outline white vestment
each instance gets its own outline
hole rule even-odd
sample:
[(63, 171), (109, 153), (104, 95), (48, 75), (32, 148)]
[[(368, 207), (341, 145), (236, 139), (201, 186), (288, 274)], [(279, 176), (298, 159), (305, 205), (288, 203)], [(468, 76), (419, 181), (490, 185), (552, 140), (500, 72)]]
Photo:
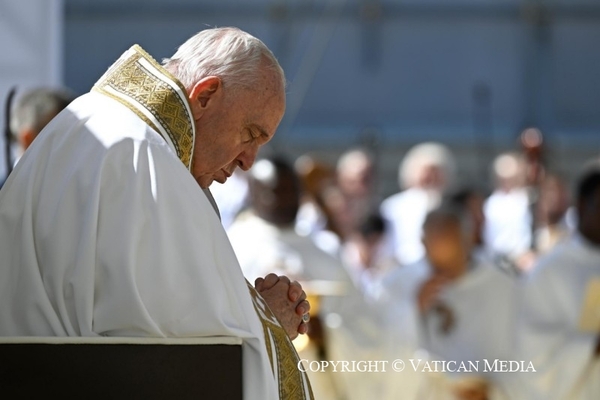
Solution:
[[(233, 336), (243, 338), (243, 386), (245, 399), (311, 398), (305, 375), (282, 376), (283, 367), (274, 345), (283, 343), (278, 324), (258, 294), (248, 287), (227, 237), (209, 200), (189, 172), (195, 133), (186, 94), (181, 85), (138, 46), (133, 46), (113, 65), (90, 92), (77, 99), (48, 124), (25, 154), (0, 192), (0, 336), (137, 336), (160, 337)], [(296, 361), (289, 357), (285, 361), (288, 366)]]
[[(437, 398), (429, 393), (436, 381), (441, 382), (440, 377), (424, 367), (425, 363), (437, 360), (451, 362), (448, 368), (433, 369), (433, 372), (444, 373), (448, 388), (465, 379), (482, 378), (491, 383), (491, 399), (520, 398), (517, 394), (520, 389), (515, 383), (516, 379), (511, 374), (487, 372), (485, 361), (493, 364), (496, 359), (509, 361), (514, 359), (514, 338), (516, 317), (515, 298), (517, 286), (513, 279), (498, 269), (480, 260), (475, 261), (468, 272), (442, 289), (439, 298), (451, 313), (451, 322), (448, 331), (443, 330), (444, 315), (431, 310), (424, 315), (419, 315), (417, 299), (420, 288), (431, 275), (431, 268), (425, 259), (420, 262), (402, 267), (385, 282), (389, 315), (392, 325), (396, 324), (397, 350), (404, 357), (410, 356), (414, 361), (408, 372), (417, 372), (410, 380), (420, 380), (421, 387), (412, 389), (418, 391), (416, 398)], [(418, 355), (418, 348), (426, 349), (428, 356)], [(459, 369), (464, 364), (468, 369)], [(474, 368), (469, 362), (477, 363)]]
[(286, 274), (292, 279), (301, 280), (321, 280), (345, 282), (349, 279), (339, 260), (317, 247), (310, 237), (298, 235), (292, 226), (288, 228), (280, 228), (269, 223), (249, 211), (241, 214), (227, 231), (243, 272), (247, 279), (253, 281), (258, 277), (263, 277), (269, 273)]
[(532, 217), (529, 208), (529, 195), (525, 188), (515, 189), (508, 192), (497, 190), (488, 197), (484, 204), (485, 223), (484, 226), (484, 241), (492, 253), (498, 253), (507, 255), (513, 257), (517, 257), (530, 249), (532, 238)]
[(385, 391), (382, 399), (390, 400), (401, 399), (411, 400), (430, 399), (437, 398), (425, 395), (423, 388), (426, 384), (431, 386), (424, 375), (415, 371), (409, 360), (423, 358), (419, 351), (420, 347), (419, 338), (419, 317), (416, 300), (420, 286), (426, 280), (430, 273), (429, 265), (424, 260), (414, 263), (398, 267), (384, 278), (382, 284), (382, 292), (378, 302), (384, 313), (385, 337), (383, 341), (384, 353), (390, 362), (396, 359), (403, 360), (405, 367), (401, 372), (396, 372), (391, 367), (385, 377)]
[(424, 248), (422, 242), (422, 226), (428, 212), (438, 205), (440, 198), (433, 192), (429, 192), (423, 189), (417, 188), (410, 188), (387, 198), (382, 203), (380, 209), (381, 214), (389, 224), (390, 228), (389, 245), (391, 250), (401, 264), (406, 265), (419, 261), (424, 255)]
[(598, 295), (598, 286), (591, 286), (600, 284), (600, 247), (590, 243), (577, 232), (557, 246), (540, 260), (523, 287), (522, 317), (519, 343), (526, 358), (531, 359), (538, 372), (526, 381), (531, 391), (527, 399), (536, 400), (591, 400), (600, 398), (600, 358), (592, 355), (600, 336), (600, 304), (596, 303), (595, 309), (591, 309), (592, 329), (586, 328), (584, 311), (587, 311), (586, 299)]

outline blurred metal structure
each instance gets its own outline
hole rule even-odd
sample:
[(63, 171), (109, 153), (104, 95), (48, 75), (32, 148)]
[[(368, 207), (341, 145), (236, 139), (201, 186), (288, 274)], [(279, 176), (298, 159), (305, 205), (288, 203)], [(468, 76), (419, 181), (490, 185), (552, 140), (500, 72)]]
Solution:
[(405, 148), (419, 141), (438, 140), (457, 148), (466, 169), (485, 170), (484, 163), (499, 150), (514, 147), (517, 136), (526, 126), (537, 126), (545, 132), (548, 144), (556, 150), (554, 159), (567, 163), (586, 156), (571, 154), (586, 151), (599, 144), (600, 116), (600, 60), (600, 3), (593, 0), (515, 0), (495, 1), (473, 0), (330, 0), (326, 1), (306, 0), (152, 0), (106, 1), (65, 0), (66, 84), (79, 92), (85, 92), (123, 50), (136, 41), (158, 58), (170, 56), (183, 40), (206, 26), (239, 26), (264, 40), (279, 58), (288, 76), (288, 111), (276, 140), (277, 144), (295, 154), (317, 148), (338, 152), (357, 143), (365, 128), (378, 128), (380, 142), (387, 152), (382, 161), (392, 175)]

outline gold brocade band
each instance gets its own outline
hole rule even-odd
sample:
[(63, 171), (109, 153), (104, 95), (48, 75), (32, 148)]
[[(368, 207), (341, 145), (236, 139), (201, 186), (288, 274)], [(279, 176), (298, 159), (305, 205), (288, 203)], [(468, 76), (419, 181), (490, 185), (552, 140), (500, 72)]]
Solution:
[(113, 98), (129, 108), (162, 136), (186, 167), (190, 169), (191, 165), (195, 134), (192, 116), (185, 89), (170, 73), (163, 68), (138, 45), (134, 45), (116, 61), (94, 86), (93, 90)]

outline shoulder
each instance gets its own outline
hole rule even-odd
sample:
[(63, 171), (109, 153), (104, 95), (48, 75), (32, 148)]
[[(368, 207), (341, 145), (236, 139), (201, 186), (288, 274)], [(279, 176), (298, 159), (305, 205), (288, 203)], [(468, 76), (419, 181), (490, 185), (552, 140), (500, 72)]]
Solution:
[(430, 274), (430, 267), (424, 258), (422, 260), (406, 265), (398, 267), (387, 275), (384, 279), (383, 286), (386, 291), (392, 292), (404, 292), (414, 290), (426, 280)]
[(562, 275), (571, 266), (573, 259), (576, 254), (576, 245), (573, 237), (569, 237), (569, 238), (559, 243), (549, 252), (539, 258), (531, 272), (527, 277), (527, 281), (536, 281), (542, 279), (549, 279), (556, 276)]
[(480, 283), (483, 288), (492, 292), (500, 291), (501, 292), (511, 291), (517, 287), (517, 278), (511, 275), (488, 260), (478, 260), (474, 270), (468, 275), (472, 275), (474, 281)]
[(61, 116), (65, 121), (65, 125), (77, 132), (91, 134), (97, 142), (108, 149), (124, 140), (144, 141), (156, 146), (168, 149), (166, 142), (150, 126), (142, 117), (115, 99), (92, 91), (77, 98), (67, 107)]

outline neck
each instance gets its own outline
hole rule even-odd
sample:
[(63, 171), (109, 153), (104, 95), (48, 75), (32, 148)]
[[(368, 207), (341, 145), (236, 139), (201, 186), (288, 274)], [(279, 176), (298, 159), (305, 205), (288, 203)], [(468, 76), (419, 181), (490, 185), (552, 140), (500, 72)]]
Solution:
[(459, 278), (465, 274), (468, 270), (469, 264), (469, 260), (459, 260), (461, 261), (449, 262), (442, 266), (438, 267), (434, 266), (434, 270), (436, 275), (443, 276), (451, 280), (455, 280)]

